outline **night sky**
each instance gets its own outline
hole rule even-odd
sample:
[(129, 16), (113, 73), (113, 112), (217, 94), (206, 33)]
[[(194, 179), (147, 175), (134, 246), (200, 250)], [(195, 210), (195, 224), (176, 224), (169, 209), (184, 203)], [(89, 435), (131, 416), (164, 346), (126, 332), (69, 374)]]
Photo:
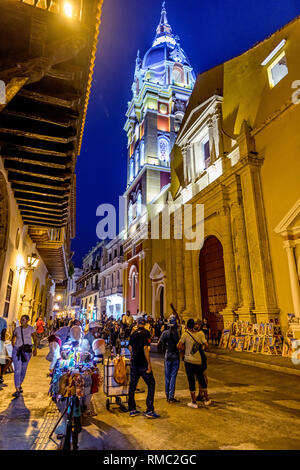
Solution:
[[(77, 234), (72, 243), (72, 248), (75, 252), (73, 260), (76, 266), (81, 266), (83, 256), (97, 243), (96, 226), (100, 219), (96, 217), (96, 209), (99, 204), (109, 203), (118, 208), (118, 197), (126, 190), (126, 145), (127, 141), (124, 129), (127, 102), (132, 99), (131, 91), (137, 50), (140, 49), (142, 57), (151, 46), (160, 17), (162, 0), (104, 0), (104, 2), (92, 91), (90, 98), (81, 154), (78, 158), (77, 167)], [(172, 27), (174, 35), (179, 35), (182, 48), (186, 51), (197, 74), (242, 53), (280, 28), (300, 14), (300, 0), (167, 0), (166, 5), (169, 23)]]

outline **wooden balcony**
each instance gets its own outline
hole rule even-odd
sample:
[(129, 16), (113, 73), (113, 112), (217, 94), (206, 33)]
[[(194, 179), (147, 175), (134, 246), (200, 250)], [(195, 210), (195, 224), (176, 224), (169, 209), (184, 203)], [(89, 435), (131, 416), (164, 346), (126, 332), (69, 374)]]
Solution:
[(51, 275), (56, 282), (60, 282), (66, 279), (68, 275), (68, 249), (67, 244), (68, 238), (66, 235), (66, 231), (64, 228), (60, 229), (51, 229), (29, 226), (29, 235), (36, 244), (37, 249)]

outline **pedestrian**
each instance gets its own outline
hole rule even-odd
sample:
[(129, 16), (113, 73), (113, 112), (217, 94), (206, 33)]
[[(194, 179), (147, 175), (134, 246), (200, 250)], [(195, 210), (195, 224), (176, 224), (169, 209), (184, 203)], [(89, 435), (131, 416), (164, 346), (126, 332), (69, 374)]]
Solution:
[(169, 318), (168, 325), (169, 329), (164, 331), (161, 336), (158, 342), (158, 347), (160, 343), (166, 348), (164, 365), (165, 367), (165, 388), (166, 398), (169, 403), (176, 403), (180, 401), (174, 397), (175, 393), (176, 380), (180, 364), (180, 360), (179, 351), (177, 347), (180, 338), (179, 336), (177, 323), (175, 315), (172, 314)]
[(41, 348), (40, 344), (45, 332), (45, 323), (43, 320), (41, 315), (40, 314), (36, 323), (37, 344), (37, 348)]
[(119, 355), (121, 351), (120, 329), (120, 327), (118, 323), (116, 322), (115, 321), (111, 329), (110, 336), (110, 341), (111, 347), (113, 350), (113, 354), (115, 355)]
[(122, 325), (124, 329), (125, 335), (125, 339), (128, 339), (130, 335), (134, 320), (134, 319), (129, 310), (127, 310), (126, 315), (125, 314), (122, 318)]
[[(207, 347), (207, 342), (203, 331), (194, 331), (195, 322), (192, 318), (187, 321), (187, 328), (181, 337), (178, 346), (179, 350), (184, 354), (184, 360), (186, 373), (188, 381), (192, 401), (188, 405), (190, 408), (198, 408), (197, 400), (201, 402), (204, 398), (203, 404), (207, 406), (211, 404), (211, 400), (208, 398), (207, 387), (207, 382), (204, 374), (206, 366), (203, 362), (199, 348), (203, 345)], [(195, 378), (196, 376), (199, 383), (199, 394), (196, 399), (196, 389)]]
[(186, 330), (186, 327), (185, 320), (182, 320), (181, 325), (180, 331), (181, 337)]
[(3, 375), (6, 367), (6, 358), (5, 343), (7, 328), (7, 322), (4, 317), (0, 317), (0, 385), (4, 383)]
[(95, 339), (100, 338), (100, 323), (96, 322), (91, 322), (89, 325), (89, 331), (84, 337), (88, 342), (90, 347), (88, 352), (92, 352), (92, 346)]
[(141, 413), (136, 409), (136, 405), (134, 396), (139, 379), (141, 376), (147, 385), (148, 391), (146, 401), (147, 409), (145, 415), (148, 418), (158, 418), (160, 417), (154, 410), (155, 381), (152, 370), (150, 359), (150, 346), (151, 340), (149, 332), (145, 328), (145, 319), (141, 316), (138, 320), (138, 329), (131, 334), (129, 342), (129, 348), (131, 355), (131, 366), (130, 379), (128, 403), (128, 409), (130, 413), (130, 417), (135, 417)]
[(47, 321), (47, 334), (50, 335), (52, 331), (53, 325), (53, 321), (52, 316), (50, 316)]
[(207, 342), (208, 344), (210, 329), (210, 324), (209, 326), (208, 322), (206, 318), (204, 318), (202, 323), (201, 328), (205, 336)]
[[(24, 381), (28, 365), (32, 355), (35, 356), (37, 355), (37, 338), (34, 326), (29, 325), (29, 315), (22, 315), (20, 322), (20, 326), (16, 327), (14, 331), (12, 340), (13, 348), (13, 352), (12, 356), (14, 367), (14, 382), (16, 391), (12, 395), (17, 398), (23, 392), (22, 385), (23, 381)], [(34, 344), (32, 347), (32, 339)]]

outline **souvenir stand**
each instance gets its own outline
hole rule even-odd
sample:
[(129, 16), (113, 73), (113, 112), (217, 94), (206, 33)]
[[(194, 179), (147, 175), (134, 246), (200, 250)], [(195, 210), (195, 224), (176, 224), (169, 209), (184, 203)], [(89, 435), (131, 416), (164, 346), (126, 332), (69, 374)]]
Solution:
[(268, 323), (252, 323), (244, 321), (238, 321), (234, 322), (225, 329), (223, 330), (219, 346), (221, 348), (227, 348), (231, 350), (274, 355), (282, 355), (283, 349), (283, 339), (280, 325), (278, 319), (273, 320)]
[[(58, 405), (62, 412), (61, 416), (49, 436), (51, 440), (54, 432), (65, 415), (67, 415), (67, 425), (66, 436), (71, 433), (74, 433), (74, 428), (76, 436), (81, 430), (80, 416), (86, 407), (85, 401), (91, 399), (91, 395), (98, 392), (102, 377), (98, 366), (99, 360), (96, 355), (91, 354), (84, 345), (84, 340), (71, 338), (59, 351), (59, 346), (56, 342), (57, 359), (53, 371), (50, 373), (51, 379), (49, 394)], [(53, 343), (50, 343), (50, 350), (53, 345)]]

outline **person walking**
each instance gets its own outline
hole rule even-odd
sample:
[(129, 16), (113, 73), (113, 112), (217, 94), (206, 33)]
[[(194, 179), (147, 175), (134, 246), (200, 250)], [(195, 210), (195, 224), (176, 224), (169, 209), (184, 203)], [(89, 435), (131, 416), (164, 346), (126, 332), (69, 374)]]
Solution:
[(128, 339), (130, 335), (131, 331), (134, 321), (133, 317), (130, 312), (131, 311), (127, 310), (126, 315), (123, 316), (121, 321), (125, 334), (125, 339)]
[(161, 417), (154, 410), (155, 381), (152, 370), (150, 359), (150, 348), (151, 340), (149, 332), (145, 328), (145, 319), (142, 317), (138, 319), (138, 329), (131, 334), (129, 342), (129, 348), (131, 355), (131, 366), (130, 379), (128, 403), (128, 409), (130, 413), (130, 417), (135, 417), (141, 413), (136, 409), (136, 405), (134, 396), (139, 379), (142, 377), (147, 386), (148, 390), (146, 401), (147, 408), (145, 416), (152, 419)]
[[(28, 365), (32, 355), (35, 356), (37, 355), (37, 337), (34, 326), (29, 325), (29, 315), (22, 315), (20, 322), (20, 326), (16, 327), (13, 333), (12, 343), (13, 345), (13, 352), (12, 356), (14, 367), (14, 382), (16, 391), (12, 395), (17, 398), (23, 392), (22, 388), (22, 384), (25, 378), (26, 373)], [(32, 339), (34, 344), (32, 348)]]
[(167, 401), (170, 403), (175, 403), (180, 401), (174, 397), (175, 393), (176, 380), (179, 368), (180, 362), (179, 349), (178, 351), (177, 345), (180, 339), (178, 331), (177, 321), (175, 315), (170, 315), (168, 322), (169, 329), (164, 331), (161, 336), (158, 342), (158, 348), (160, 344), (166, 348), (164, 365), (165, 367), (165, 389)]
[(7, 327), (7, 322), (4, 317), (0, 317), (0, 385), (4, 383), (3, 375), (6, 367), (6, 358), (5, 343)]
[(45, 332), (45, 323), (43, 320), (41, 315), (40, 314), (36, 323), (37, 344), (37, 348), (41, 348), (40, 344)]
[[(208, 397), (207, 386), (207, 382), (205, 378), (204, 371), (206, 367), (205, 361), (202, 359), (200, 349), (203, 345), (207, 347), (207, 342), (203, 331), (194, 331), (195, 322), (192, 318), (187, 321), (187, 328), (181, 337), (178, 346), (179, 349), (184, 356), (185, 369), (188, 381), (192, 401), (188, 405), (190, 408), (198, 408), (197, 400), (201, 402), (203, 397), (203, 402), (205, 406), (211, 405), (211, 401)], [(195, 378), (196, 376), (199, 383), (199, 394), (196, 399), (196, 389)]]

